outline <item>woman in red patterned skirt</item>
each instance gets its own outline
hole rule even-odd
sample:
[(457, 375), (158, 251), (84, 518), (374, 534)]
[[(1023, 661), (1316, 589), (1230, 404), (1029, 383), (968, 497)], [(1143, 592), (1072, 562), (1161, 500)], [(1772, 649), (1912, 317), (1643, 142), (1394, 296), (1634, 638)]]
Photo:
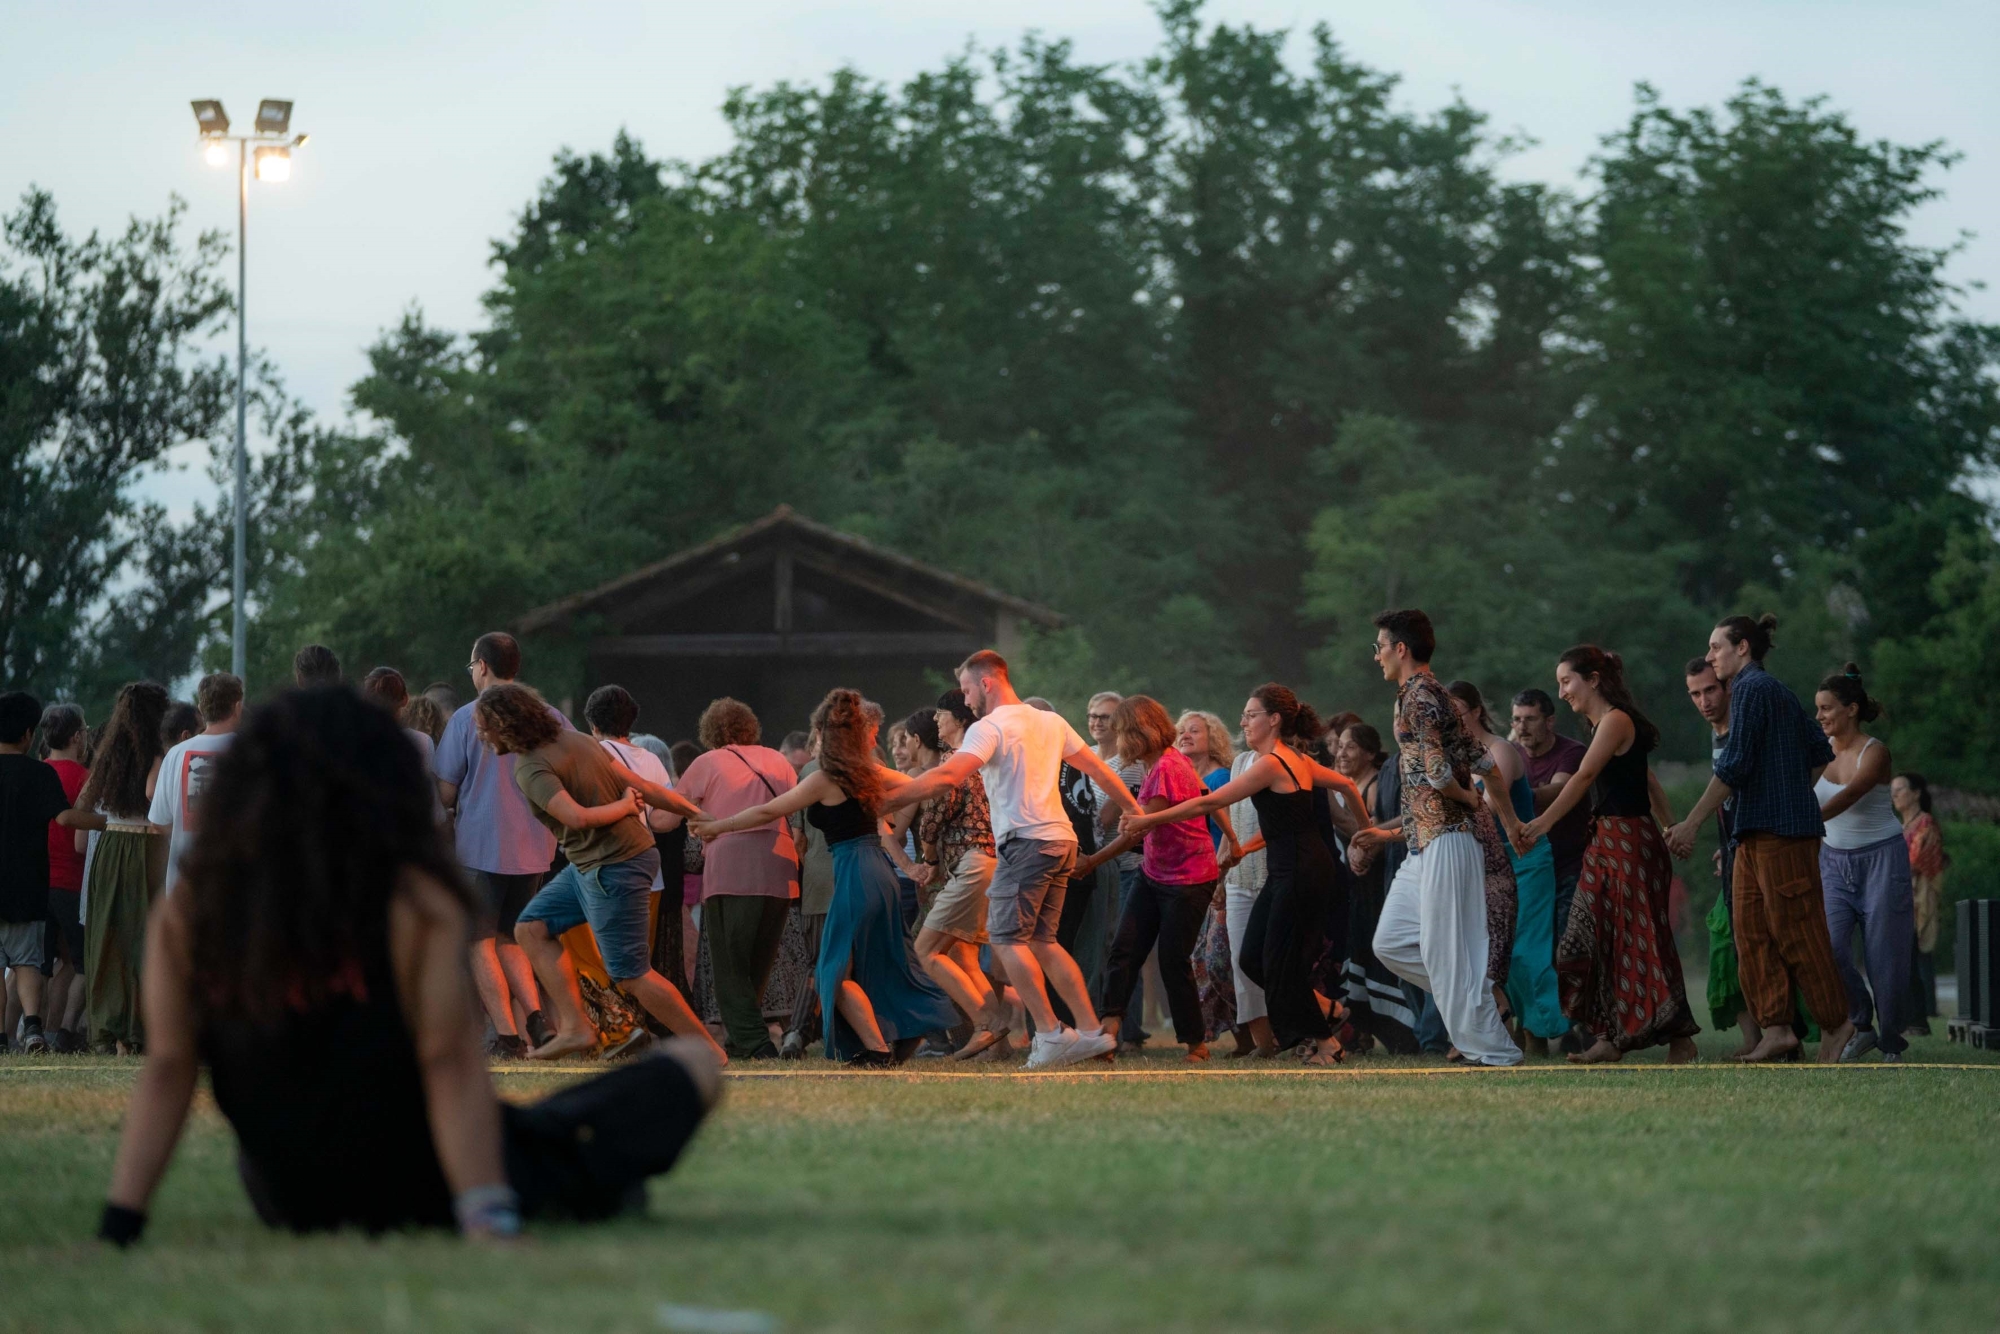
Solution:
[(1568, 1059), (1581, 1063), (1617, 1061), (1628, 1051), (1666, 1043), (1670, 1063), (1686, 1063), (1698, 1057), (1692, 1037), (1700, 1031), (1691, 1013), (1670, 921), (1671, 860), (1660, 830), (1673, 822), (1665, 797), (1645, 758), (1659, 743), (1659, 730), (1640, 712), (1624, 680), (1621, 658), (1594, 645), (1580, 645), (1563, 654), (1556, 667), (1560, 695), (1593, 728), (1590, 745), (1576, 772), (1544, 813), (1521, 828), (1516, 845), (1524, 852), (1588, 794), (1593, 801), (1594, 825), (1574, 899), (1555, 952), (1563, 1012), (1595, 1034), (1595, 1044)]

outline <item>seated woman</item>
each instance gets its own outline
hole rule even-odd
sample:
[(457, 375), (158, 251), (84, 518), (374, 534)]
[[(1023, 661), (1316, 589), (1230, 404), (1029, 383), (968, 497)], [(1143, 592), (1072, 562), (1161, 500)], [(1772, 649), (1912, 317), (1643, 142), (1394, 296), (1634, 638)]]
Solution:
[(204, 820), (176, 893), (159, 902), (148, 932), (143, 979), (148, 1048), (124, 1129), (99, 1236), (123, 1246), (141, 1235), (150, 1199), (175, 1149), (203, 1064), (210, 1070), (215, 1101), (238, 1137), (241, 1179), (264, 1222), (296, 1229), (455, 1227), (468, 1234), (511, 1235), (524, 1217), (605, 1218), (642, 1202), (645, 1179), (670, 1169), (717, 1096), (720, 1066), (707, 1046), (674, 1040), (661, 1053), (524, 1107), (500, 1104), (486, 1069), (465, 948), (472, 897), (438, 829), (420, 756), (390, 715), (343, 686), (288, 692), (256, 710), (215, 769), (204, 796)]
[(881, 842), (880, 804), (889, 792), (911, 780), (878, 762), (875, 757), (882, 710), (849, 688), (831, 690), (811, 716), (811, 728), (819, 738), (819, 769), (770, 801), (721, 820), (693, 820), (692, 832), (705, 840), (764, 824), (800, 810), (825, 834), (834, 862), (835, 890), (824, 925), (816, 978), (826, 1022), (826, 1056), (859, 1067), (884, 1067), (906, 1059), (924, 1033), (953, 1026), (959, 1018), (948, 996), (921, 970), (904, 930), (895, 873)]

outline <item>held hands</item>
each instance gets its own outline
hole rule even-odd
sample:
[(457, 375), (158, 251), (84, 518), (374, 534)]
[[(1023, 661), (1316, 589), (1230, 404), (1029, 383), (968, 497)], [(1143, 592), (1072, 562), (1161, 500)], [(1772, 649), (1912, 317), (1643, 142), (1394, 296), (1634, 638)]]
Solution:
[(1158, 826), (1162, 821), (1155, 815), (1127, 813), (1122, 815), (1119, 825), (1119, 833), (1123, 835), (1139, 836)]
[(926, 862), (921, 862), (916, 864), (910, 876), (911, 880), (919, 887), (929, 887), (933, 882), (937, 874), (938, 867)]
[(688, 830), (693, 836), (706, 842), (731, 831), (722, 828), (726, 821), (718, 819), (704, 811), (687, 821)]
[(1691, 856), (1695, 839), (1695, 831), (1684, 822), (1673, 826), (1666, 831), (1666, 842), (1671, 855), (1677, 860), (1684, 860)]
[(1547, 825), (1542, 817), (1520, 824), (1514, 832), (1512, 839), (1517, 854), (1526, 855), (1536, 843), (1547, 835)]

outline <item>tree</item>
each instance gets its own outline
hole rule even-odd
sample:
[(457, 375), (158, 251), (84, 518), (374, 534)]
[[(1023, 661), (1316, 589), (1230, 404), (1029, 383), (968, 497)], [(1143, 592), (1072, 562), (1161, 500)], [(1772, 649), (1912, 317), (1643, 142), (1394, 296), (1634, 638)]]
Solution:
[(215, 233), (183, 242), (178, 199), (157, 220), (136, 219), (115, 239), (69, 237), (62, 229), (52, 197), (32, 188), (4, 223), (0, 265), (0, 672), (9, 683), (49, 694), (103, 695), (99, 670), (171, 678), (185, 670), (194, 646), (187, 614), (207, 591), (184, 578), (188, 553), (184, 535), (167, 531), (161, 511), (135, 502), (130, 487), (140, 475), (178, 445), (212, 438), (226, 423), (231, 384), (225, 365), (201, 357), (201, 342), (219, 331), (233, 306), (215, 274), (226, 252)]

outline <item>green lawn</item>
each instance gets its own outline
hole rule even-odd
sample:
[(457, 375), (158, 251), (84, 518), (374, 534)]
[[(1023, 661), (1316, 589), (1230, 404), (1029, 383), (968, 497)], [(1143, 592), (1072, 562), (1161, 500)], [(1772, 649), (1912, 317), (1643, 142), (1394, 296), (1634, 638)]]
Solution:
[[(1978, 1068), (1665, 1068), (1647, 1056), (1610, 1069), (1467, 1073), (1414, 1062), (1356, 1061), (1346, 1073), (1183, 1071), (1173, 1049), (1100, 1076), (840, 1075), (819, 1064), (731, 1079), (726, 1103), (676, 1174), (655, 1186), (651, 1217), (598, 1228), (548, 1227), (513, 1249), (482, 1249), (442, 1237), (295, 1239), (263, 1233), (235, 1185), (229, 1134), (211, 1108), (198, 1117), (158, 1201), (148, 1242), (124, 1256), (88, 1242), (134, 1066), (110, 1060), (0, 1057), (0, 1330), (662, 1330), (661, 1304), (769, 1312), (784, 1330), (1685, 1330), (1772, 1331), (1993, 1330), (2000, 1320), (2000, 1067), (1939, 1038), (1918, 1045), (1911, 1057)], [(499, 1077), (509, 1096), (533, 1096), (570, 1075), (512, 1068)]]

